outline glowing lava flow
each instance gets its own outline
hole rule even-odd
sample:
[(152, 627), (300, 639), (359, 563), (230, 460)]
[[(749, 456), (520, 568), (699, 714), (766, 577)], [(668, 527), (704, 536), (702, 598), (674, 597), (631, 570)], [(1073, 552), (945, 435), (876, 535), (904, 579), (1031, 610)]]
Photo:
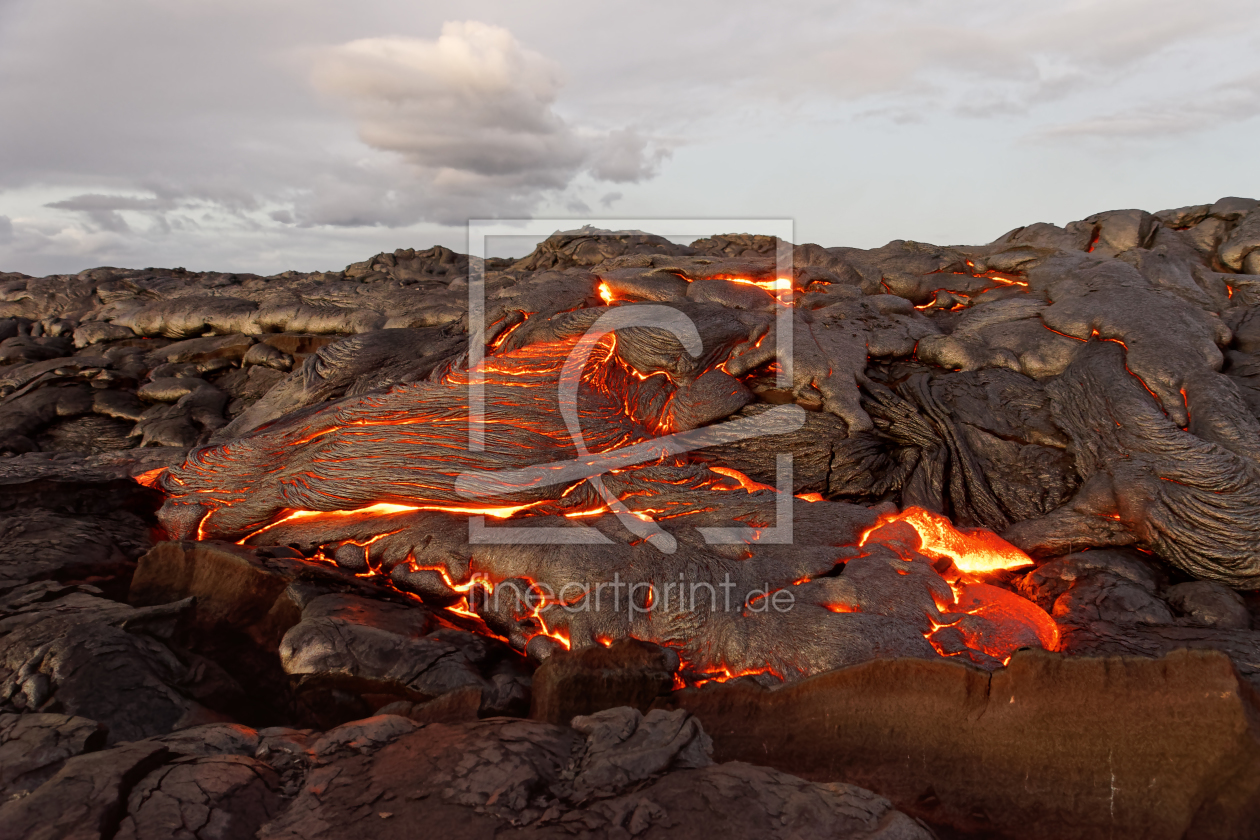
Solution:
[(743, 278), (735, 277), (724, 277), (720, 278), (739, 284), (750, 285), (756, 286), (770, 292), (790, 291), (793, 287), (790, 280), (782, 278), (770, 281), (755, 281)]
[(471, 507), (428, 505), (408, 505), (385, 503), (378, 503), (354, 509), (326, 511), (300, 510), (292, 512), (245, 536), (236, 542), (241, 545), (245, 545), (260, 535), (281, 525), (303, 520), (318, 520), (357, 516), (388, 516), (394, 514), (426, 510), (473, 515), (484, 515), (496, 518), (505, 519), (537, 505), (538, 503), (510, 506)]
[[(576, 401), (589, 457), (607, 456), (606, 466), (639, 445), (652, 456), (607, 469), (600, 479), (631, 516), (646, 522), (676, 521), (679, 552), (657, 552), (633, 527), (611, 526), (614, 501), (594, 491), (586, 473), (562, 479), (537, 469), (578, 457), (572, 431), (559, 418), (558, 384), (577, 337), (552, 338), (490, 355), (474, 372), (453, 367), (430, 379), (345, 398), (280, 419), (231, 442), (194, 450), (183, 465), (137, 477), (168, 496), (159, 517), (173, 539), (230, 539), (248, 545), (290, 545), (363, 577), (371, 576), (485, 627), (485, 632), (538, 659), (550, 648), (590, 645), (598, 638), (635, 637), (678, 649), (693, 682), (751, 674), (793, 679), (852, 662), (851, 646), (834, 641), (843, 634), (856, 644), (897, 632), (896, 645), (874, 655), (958, 656), (994, 668), (1021, 646), (1056, 647), (1058, 628), (1037, 606), (1002, 588), (967, 577), (1031, 565), (1029, 558), (991, 532), (956, 528), (942, 515), (915, 508), (874, 520), (874, 512), (806, 493), (799, 504), (739, 470), (656, 449), (663, 434), (700, 427), (711, 396), (695, 383), (711, 381), (722, 357), (705, 358), (706, 370), (679, 377), (667, 364), (631, 364), (644, 353), (647, 339), (630, 332), (606, 336), (583, 369)], [(601, 542), (473, 542), (468, 517), (517, 518), (512, 528), (566, 528)], [(647, 586), (649, 597), (639, 608), (599, 612), (600, 591), (612, 577), (615, 585)], [(695, 607), (695, 589), (725, 587), (733, 574), (736, 600), (749, 610)], [(470, 448), (468, 385), (484, 385), (484, 447)], [(522, 475), (484, 494), (464, 494), (456, 485), (460, 474)], [(799, 592), (800, 608), (763, 615), (767, 597)], [(778, 527), (782, 500), (795, 518), (788, 542), (762, 537)], [(687, 576), (692, 606), (670, 605), (668, 588)], [(539, 600), (510, 600), (517, 583), (554, 593)], [(584, 610), (573, 609), (566, 588), (592, 589)], [(496, 346), (511, 346), (507, 337), (527, 316), (501, 332)], [(840, 597), (866, 585), (866, 600)], [(790, 283), (779, 279), (767, 291), (790, 292)], [(615, 302), (611, 288), (600, 284), (601, 300)]]
[[(953, 568), (945, 573), (953, 594), (952, 603), (936, 603), (942, 621), (931, 620), (931, 630), (924, 635), (937, 651), (946, 657), (965, 654), (967, 650), (979, 651), (1005, 664), (1016, 649), (1037, 646), (1053, 651), (1059, 645), (1059, 629), (1053, 618), (1031, 601), (1000, 587), (975, 580), (975, 576), (1030, 566), (1034, 563), (1027, 555), (992, 532), (982, 529), (956, 528), (946, 516), (912, 506), (899, 513), (884, 515), (861, 536), (860, 545), (876, 543), (890, 547), (908, 561), (914, 557), (897, 549), (902, 546), (934, 560), (949, 558)], [(907, 544), (906, 537), (912, 534), (915, 544)]]
[[(772, 280), (753, 280), (743, 277), (718, 274), (708, 279), (721, 280), (735, 284), (753, 286), (769, 293), (779, 304), (790, 305), (791, 301), (791, 296), (795, 289), (791, 280), (786, 278), (780, 278)], [(597, 287), (598, 295), (605, 305), (610, 305), (618, 300), (613, 290), (606, 281), (601, 280)], [(696, 282), (691, 278), (681, 274), (675, 275), (689, 283)]]
[(949, 558), (960, 572), (981, 574), (1030, 566), (1034, 563), (1026, 554), (994, 533), (984, 529), (959, 529), (945, 516), (917, 507), (910, 507), (899, 513), (882, 516), (875, 526), (863, 534), (860, 545), (866, 545), (873, 533), (883, 526), (896, 522), (906, 522), (917, 534), (921, 544), (915, 550), (933, 559)]
[(720, 275), (714, 279), (721, 279), (738, 284), (755, 286), (771, 294), (779, 304), (790, 305), (790, 296), (794, 289), (791, 280), (783, 278), (766, 281), (756, 281), (745, 278), (724, 276)]
[(167, 472), (168, 467), (162, 467), (149, 470), (136, 475), (133, 477), (136, 482), (146, 487), (153, 488), (162, 475)]
[(1051, 617), (1027, 599), (999, 587), (982, 583), (967, 583), (955, 586), (956, 600), (954, 612), (988, 619), (984, 633), (974, 631), (971, 622), (960, 620), (957, 626), (968, 646), (987, 651), (1005, 663), (1015, 650), (1024, 645), (1028, 640), (1019, 631), (1032, 630), (1041, 647), (1051, 651), (1056, 650), (1059, 642), (1059, 628)]

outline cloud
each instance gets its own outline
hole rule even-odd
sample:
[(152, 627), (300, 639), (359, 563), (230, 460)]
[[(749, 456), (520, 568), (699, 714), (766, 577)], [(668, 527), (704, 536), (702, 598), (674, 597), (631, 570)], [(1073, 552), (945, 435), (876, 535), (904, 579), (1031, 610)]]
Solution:
[[(653, 177), (670, 151), (629, 127), (602, 132), (569, 123), (554, 108), (564, 78), (557, 63), (521, 45), (507, 29), (474, 21), (445, 23), (437, 40), (393, 37), (356, 40), (321, 53), (311, 75), (318, 90), (344, 103), (357, 121), (359, 139), (374, 149), (401, 156), (424, 181), (431, 205), (425, 214), (444, 222), (461, 223), (471, 216), (504, 216), (527, 211), (547, 193), (563, 190), (583, 171), (600, 181), (635, 182)], [(312, 216), (333, 224), (326, 213)], [(425, 213), (425, 208), (411, 207), (412, 213)], [(376, 217), (385, 224), (389, 214)]]
[[(1196, 190), (1238, 181), (1238, 156), (1220, 151), (1223, 132), (1211, 130), (1258, 113), (1252, 75), (1260, 70), (1260, 4), (1248, 0), (1067, 0), (1043, 4), (963, 0), (797, 0), (782, 7), (700, 0), (669, 7), (669, 23), (628, 0), (591, 4), (486, 0), (475, 7), (480, 23), (444, 24), (456, 4), (389, 0), (226, 0), (174, 3), (145, 0), (0, 0), (0, 113), (17, 129), (0, 132), (0, 216), (0, 271), (65, 272), (93, 265), (181, 265), (263, 271), (338, 267), (399, 245), (468, 247), (456, 225), (469, 217), (567, 215), (579, 200), (599, 211), (624, 206), (662, 217), (776, 213), (797, 218), (808, 237), (830, 244), (878, 244), (895, 237), (979, 241), (1046, 212), (1061, 222), (1110, 206), (1174, 206), (1202, 200)], [(1062, 155), (1096, 139), (1175, 136), (1179, 141), (1145, 149), (1142, 162), (1117, 153), (1120, 143)], [(1197, 163), (1166, 168), (1160, 179), (1136, 178), (1129, 169), (1157, 160)], [(958, 211), (958, 178), (965, 169), (969, 196), (989, 196), (972, 214)]]
[(176, 208), (177, 202), (169, 197), (138, 197), (103, 194), (82, 194), (66, 199), (46, 204), (46, 207), (82, 213), (97, 229), (117, 233), (127, 233), (132, 230), (120, 211), (130, 211), (156, 215), (161, 225), (161, 215)]
[(1260, 115), (1260, 73), (1254, 73), (1204, 90), (1168, 98), (1157, 107), (1151, 105), (1128, 108), (1108, 114), (1051, 125), (1032, 134), (1035, 139), (1051, 139), (1079, 137), (1156, 139), (1183, 134), (1250, 119)]
[(6, 244), (12, 241), (14, 237), (14, 231), (12, 221), (8, 216), (0, 215), (0, 244)]
[(635, 183), (655, 177), (661, 164), (670, 155), (670, 150), (641, 135), (635, 129), (623, 128), (608, 133), (601, 143), (594, 149), (591, 162), (591, 173), (599, 180), (621, 183)]
[[(1072, 0), (1051, 4), (994, 4), (988, 0), (956, 0), (946, 4), (909, 0), (901, 3), (855, 2), (818, 10), (788, 49), (773, 28), (749, 42), (737, 65), (721, 65), (729, 74), (729, 84), (758, 99), (810, 112), (823, 100), (857, 105), (856, 117), (902, 121), (916, 112), (920, 119), (941, 114), (980, 119), (1018, 117), (1035, 108), (1068, 102), (1078, 111), (1080, 102), (1113, 96), (1126, 84), (1122, 97), (1130, 101), (1158, 100), (1161, 89), (1150, 84), (1150, 77), (1206, 83), (1231, 63), (1252, 63), (1245, 57), (1257, 44), (1244, 42), (1260, 21), (1260, 7), (1249, 0), (1201, 0), (1193, 5), (1176, 0)], [(1204, 59), (1215, 52), (1219, 56), (1213, 63)], [(777, 50), (775, 61), (766, 53)]]

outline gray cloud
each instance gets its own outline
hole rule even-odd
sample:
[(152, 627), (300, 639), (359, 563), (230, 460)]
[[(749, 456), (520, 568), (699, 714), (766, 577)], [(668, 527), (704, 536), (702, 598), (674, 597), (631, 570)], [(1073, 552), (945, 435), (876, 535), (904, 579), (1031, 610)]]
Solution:
[(1239, 122), (1260, 116), (1260, 73), (1255, 73), (1205, 90), (1171, 97), (1157, 106), (1150, 105), (1120, 110), (1113, 113), (1049, 126), (1033, 134), (1036, 139), (1049, 140), (1081, 137), (1157, 139), (1200, 131), (1206, 128)]
[(0, 215), (0, 244), (4, 244), (9, 242), (13, 239), (14, 233), (12, 221), (8, 216)]
[(137, 197), (102, 194), (82, 194), (71, 198), (46, 204), (50, 208), (73, 211), (83, 214), (96, 229), (117, 233), (129, 233), (131, 229), (121, 211), (129, 211), (148, 214), (158, 225), (169, 224), (161, 215), (176, 208), (178, 202), (168, 197)]
[(655, 177), (658, 173), (661, 163), (670, 155), (671, 151), (628, 127), (607, 133), (593, 151), (591, 163), (591, 172), (597, 179), (621, 183), (635, 183)]

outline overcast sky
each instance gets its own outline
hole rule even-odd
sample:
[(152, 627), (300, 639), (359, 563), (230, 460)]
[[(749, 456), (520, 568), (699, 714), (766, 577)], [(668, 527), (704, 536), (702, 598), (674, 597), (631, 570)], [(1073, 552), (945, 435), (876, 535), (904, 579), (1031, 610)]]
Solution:
[(467, 218), (791, 218), (797, 242), (874, 247), (898, 237), (947, 244), (986, 242), (1023, 223), (1069, 221), (1104, 209), (1172, 207), (1260, 193), (1260, 9), (1255, 0), (830, 0), (823, 2), (480, 0), (476, 3), (433, 0), (0, 0), (0, 271), (71, 272), (99, 265), (257, 271), (336, 269), (382, 250), (442, 244), (465, 251)]

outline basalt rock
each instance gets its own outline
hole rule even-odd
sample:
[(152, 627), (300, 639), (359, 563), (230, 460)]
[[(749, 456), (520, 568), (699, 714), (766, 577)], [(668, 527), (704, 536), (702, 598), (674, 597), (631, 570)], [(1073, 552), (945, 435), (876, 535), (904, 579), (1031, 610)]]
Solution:
[(294, 682), (297, 701), (308, 719), (325, 727), (366, 716), (391, 703), (410, 701), (413, 705), (454, 693), (478, 692), (478, 710), (488, 716), (526, 710), (530, 681), (529, 670), (507, 646), (482, 636), (439, 625), (432, 613), (413, 605), (395, 604), (353, 595), (329, 594), (312, 598), (303, 609), (301, 620), (287, 631), (279, 646), (282, 667)]
[(208, 836), (227, 837), (251, 837), (281, 809), (277, 776), (271, 768), (251, 757), (223, 755), (203, 758), (181, 758), (151, 773), (132, 789), (127, 799), (127, 814), (120, 822), (115, 837), (121, 840), (163, 840), (170, 838), (193, 840)]
[(212, 707), (233, 711), (241, 699), (241, 687), (209, 661), (170, 645), (175, 625), (192, 606), (190, 601), (138, 609), (98, 597), (99, 590), (88, 586), (69, 587), (45, 581), (12, 588), (0, 601), (0, 707), (7, 711), (67, 713), (98, 721), (107, 727), (111, 743), (165, 733), (171, 729), (223, 718)]
[(141, 517), (123, 511), (111, 517), (70, 515), (34, 508), (22, 513), (11, 513), (0, 518), (0, 592), (35, 581), (50, 580), (68, 584), (83, 583), (92, 585), (118, 598), (126, 592), (137, 557), (148, 548), (148, 526)]
[(7, 840), (59, 840), (72, 837), (93, 840), (114, 837), (126, 813), (126, 802), (134, 787), (148, 774), (159, 767), (172, 753), (159, 743), (140, 741), (113, 749), (72, 758), (49, 780), (27, 796), (0, 803), (0, 838)]

